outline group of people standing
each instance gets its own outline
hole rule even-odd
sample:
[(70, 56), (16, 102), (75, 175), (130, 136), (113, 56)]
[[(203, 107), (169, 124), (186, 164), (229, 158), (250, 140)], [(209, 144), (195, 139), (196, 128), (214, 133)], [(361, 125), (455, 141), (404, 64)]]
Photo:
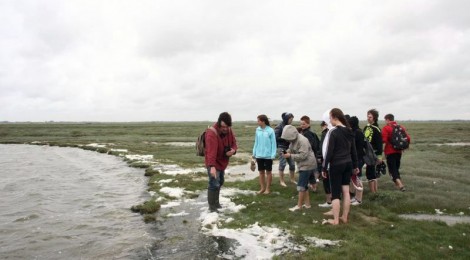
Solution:
[[(321, 139), (310, 128), (310, 118), (306, 116), (301, 117), (298, 129), (292, 125), (294, 115), (288, 112), (281, 114), (282, 122), (274, 128), (271, 127), (268, 117), (264, 114), (257, 117), (258, 126), (255, 131), (255, 139), (252, 154), (258, 168), (260, 189), (257, 194), (271, 194), (273, 159), (279, 157), (279, 181), (281, 186), (286, 187), (284, 171), (288, 165), (290, 182), (295, 183), (299, 194), (297, 204), (288, 210), (295, 211), (311, 207), (309, 189), (316, 191), (318, 182), (321, 174), (327, 202), (317, 205), (321, 207), (331, 207), (330, 211), (323, 214), (333, 216), (333, 219), (325, 220), (325, 224), (337, 225), (342, 222), (347, 224), (350, 205), (360, 205), (362, 201), (362, 183), (361, 178), (363, 165), (364, 148), (367, 141), (371, 144), (377, 157), (377, 162), (366, 166), (366, 177), (372, 194), (378, 191), (377, 178), (381, 175), (376, 172), (381, 169), (383, 162), (382, 155), (384, 151), (391, 178), (399, 190), (406, 191), (399, 172), (402, 150), (394, 149), (390, 141), (393, 129), (397, 125), (392, 114), (385, 115), (386, 126), (381, 130), (378, 125), (378, 110), (372, 109), (367, 112), (367, 123), (362, 132), (359, 126), (359, 119), (355, 116), (345, 115), (341, 109), (334, 108), (324, 113), (323, 117)], [(232, 123), (230, 114), (225, 112), (220, 115), (218, 120), (213, 127), (216, 131), (206, 131), (206, 150), (205, 161), (209, 177), (208, 198), (210, 212), (216, 210), (221, 207), (218, 201), (220, 189), (224, 181), (224, 172), (230, 157), (236, 153), (237, 147), (235, 137), (230, 127)], [(296, 182), (295, 178), (296, 164), (299, 176)], [(351, 198), (350, 191), (355, 191), (353, 200)], [(340, 218), (341, 200), (343, 211)], [(407, 141), (410, 142), (410, 138), (407, 134)], [(385, 149), (381, 149), (385, 143)]]

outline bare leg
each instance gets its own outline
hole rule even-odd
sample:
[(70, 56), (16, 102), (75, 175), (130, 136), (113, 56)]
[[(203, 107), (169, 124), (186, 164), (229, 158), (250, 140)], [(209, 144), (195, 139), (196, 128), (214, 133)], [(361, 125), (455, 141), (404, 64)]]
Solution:
[(279, 171), (280, 184), (281, 186), (286, 187), (287, 185), (285, 184), (284, 175), (284, 171), (279, 170), (281, 171)]
[(375, 179), (368, 182), (368, 183), (371, 193), (376, 193), (377, 191), (377, 179)]
[(266, 188), (265, 185), (266, 180), (265, 179), (265, 171), (263, 170), (264, 171), (259, 171), (259, 178), (260, 190), (256, 193), (259, 194), (260, 194), (264, 192)]
[(290, 176), (290, 182), (296, 184), (298, 183), (295, 181), (295, 171), (291, 171), (289, 172)]
[(400, 189), (404, 186), (401, 180), (402, 179), (396, 179), (395, 182), (396, 187), (399, 189)]
[(304, 203), (307, 207), (311, 206), (310, 198), (308, 189), (305, 193), (304, 202)]
[(272, 173), (271, 171), (267, 171), (266, 174), (267, 179), (266, 182), (266, 189), (264, 193), (265, 194), (269, 194), (270, 192), (270, 187), (272, 183)]
[(330, 222), (330, 224), (337, 225), (339, 224), (339, 220), (340, 206), (340, 201), (339, 199), (335, 199), (333, 200), (332, 201), (332, 205), (333, 217), (333, 222)]
[(298, 202), (297, 206), (300, 208), (302, 208), (303, 202), (304, 202), (305, 194), (307, 192), (303, 191), (304, 192), (300, 191), (299, 194)]
[[(351, 201), (350, 200), (349, 185), (342, 185), (343, 201), (343, 213), (341, 219), (341, 220), (343, 223), (347, 223), (348, 221), (348, 216), (350, 209), (350, 205)], [(339, 211), (338, 214), (339, 216)]]

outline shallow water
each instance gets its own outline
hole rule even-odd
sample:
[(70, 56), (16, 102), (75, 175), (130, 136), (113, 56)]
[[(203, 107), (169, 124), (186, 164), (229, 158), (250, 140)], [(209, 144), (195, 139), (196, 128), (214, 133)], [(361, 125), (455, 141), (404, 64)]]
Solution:
[(440, 221), (444, 222), (449, 225), (454, 225), (458, 223), (470, 223), (470, 217), (468, 216), (461, 216), (441, 215), (421, 214), (403, 214), (399, 215), (401, 218), (417, 220), (428, 221)]
[(0, 254), (2, 259), (145, 259), (152, 258), (152, 248), (156, 240), (153, 236), (154, 228), (144, 223), (140, 214), (132, 213), (129, 208), (146, 200), (150, 196), (145, 192), (147, 181), (142, 170), (130, 168), (119, 158), (79, 149), (42, 146), (18, 145), (0, 145), (0, 229)]

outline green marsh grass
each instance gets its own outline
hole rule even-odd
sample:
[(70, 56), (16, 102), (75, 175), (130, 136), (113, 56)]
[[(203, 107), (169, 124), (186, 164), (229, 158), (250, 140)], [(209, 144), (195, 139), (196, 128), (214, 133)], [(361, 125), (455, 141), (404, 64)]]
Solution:
[[(451, 226), (439, 221), (418, 221), (401, 219), (397, 215), (409, 213), (422, 213), (435, 214), (435, 208), (452, 215), (462, 213), (466, 216), (470, 216), (470, 146), (460, 146), (436, 145), (447, 143), (470, 143), (470, 122), (460, 121), (432, 122), (400, 122), (406, 127), (412, 138), (411, 148), (403, 154), (401, 174), (408, 191), (398, 192), (388, 176), (382, 176), (379, 180), (379, 194), (370, 194), (366, 186), (362, 206), (351, 207), (350, 224), (332, 227), (321, 225), (324, 210), (315, 205), (325, 202), (321, 184), (318, 193), (311, 193), (312, 208), (294, 213), (286, 210), (296, 204), (297, 194), (294, 185), (284, 189), (278, 185), (278, 178), (275, 170), (271, 195), (263, 196), (238, 195), (233, 199), (235, 203), (246, 205), (246, 209), (232, 215), (234, 221), (222, 225), (229, 228), (242, 228), (257, 222), (261, 225), (276, 226), (290, 231), (297, 242), (308, 246), (303, 237), (311, 236), (333, 240), (341, 240), (340, 246), (321, 248), (309, 246), (307, 252), (300, 254), (294, 253), (283, 255), (281, 259), (330, 259), (335, 258), (364, 259), (470, 259), (470, 224), (458, 224)], [(0, 143), (33, 143), (75, 147), (91, 143), (107, 144), (105, 149), (92, 148), (96, 151), (119, 155), (109, 149), (128, 149), (129, 154), (152, 154), (157, 162), (172, 163), (189, 168), (203, 166), (203, 158), (195, 156), (195, 147), (168, 145), (169, 142), (194, 142), (203, 129), (212, 123), (206, 122), (151, 122), (147, 123), (14, 123), (0, 124)], [(149, 177), (148, 190), (158, 192), (161, 187), (157, 181), (164, 179), (175, 179), (164, 185), (170, 187), (183, 187), (192, 198), (207, 188), (206, 172), (172, 176), (162, 174), (148, 167), (145, 174)], [(234, 122), (233, 128), (238, 140), (240, 151), (249, 154), (252, 148), (256, 122)], [(252, 180), (231, 182), (225, 186), (248, 190), (258, 191), (258, 178)], [(143, 210), (144, 221), (155, 221), (155, 214)], [(248, 158), (236, 155), (232, 163), (243, 164), (248, 162)], [(311, 127), (319, 134), (318, 122), (314, 122)], [(148, 204), (149, 208), (155, 209), (149, 201), (140, 205)]]

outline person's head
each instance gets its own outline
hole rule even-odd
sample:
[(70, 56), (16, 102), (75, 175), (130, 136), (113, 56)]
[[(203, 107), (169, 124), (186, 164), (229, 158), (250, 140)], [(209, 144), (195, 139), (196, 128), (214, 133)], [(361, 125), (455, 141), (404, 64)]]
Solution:
[(386, 114), (384, 117), (384, 118), (387, 123), (391, 121), (394, 121), (394, 115), (392, 114)]
[(379, 114), (379, 112), (375, 109), (369, 109), (371, 110), (367, 111), (367, 120), (369, 124), (376, 124), (378, 120)]
[(320, 125), (322, 130), (323, 130), (328, 127), (327, 123), (324, 121), (322, 121)]
[(305, 115), (300, 118), (300, 128), (301, 126), (302, 130), (304, 130), (310, 127), (310, 118), (307, 116)]
[(228, 112), (224, 112), (220, 114), (218, 119), (217, 124), (222, 134), (227, 134), (229, 130), (229, 129), (232, 125), (232, 120), (231, 116)]
[(270, 126), (270, 123), (268, 117), (266, 115), (262, 114), (257, 117), (258, 123), (259, 126), (263, 127), (267, 125), (268, 126)]
[(299, 134), (297, 128), (291, 125), (286, 125), (283, 130), (281, 137), (283, 139), (289, 142), (292, 142), (296, 140)]
[(294, 116), (292, 113), (286, 112), (282, 114), (282, 119), (285, 125), (290, 125), (292, 123)]
[(341, 124), (347, 127), (349, 127), (349, 124), (346, 119), (344, 114), (341, 109), (337, 108), (333, 108), (330, 112), (330, 121), (333, 126), (336, 126)]
[(357, 117), (355, 116), (353, 116), (348, 119), (348, 123), (349, 123), (352, 129), (359, 129), (359, 121)]

